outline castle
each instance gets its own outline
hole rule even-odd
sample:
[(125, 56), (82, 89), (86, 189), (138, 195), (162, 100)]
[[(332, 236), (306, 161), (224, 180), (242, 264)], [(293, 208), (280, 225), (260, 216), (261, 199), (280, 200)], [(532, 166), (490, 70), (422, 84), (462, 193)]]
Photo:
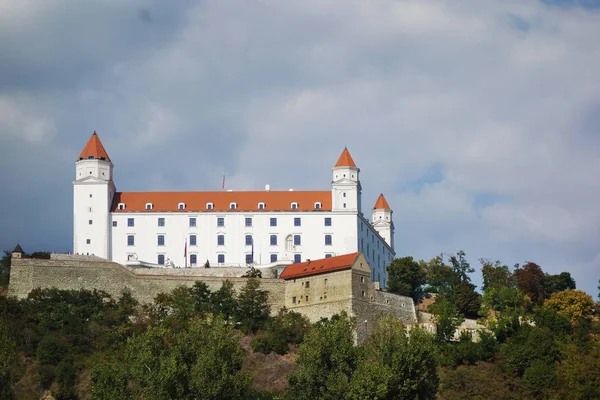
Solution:
[(113, 177), (113, 163), (95, 131), (76, 160), (76, 177), (74, 183), (74, 211), (73, 250), (76, 254), (93, 255), (125, 265), (196, 267), (200, 266), (245, 267), (251, 265), (274, 268), (278, 271), (293, 263), (359, 252), (363, 253), (371, 269), (370, 279), (379, 283), (380, 287), (387, 287), (387, 267), (395, 256), (392, 211), (382, 193), (376, 201), (369, 221), (362, 213), (360, 172), (348, 150), (344, 149), (332, 171), (331, 189), (324, 191), (272, 191), (268, 185), (264, 191), (148, 192), (117, 192)]

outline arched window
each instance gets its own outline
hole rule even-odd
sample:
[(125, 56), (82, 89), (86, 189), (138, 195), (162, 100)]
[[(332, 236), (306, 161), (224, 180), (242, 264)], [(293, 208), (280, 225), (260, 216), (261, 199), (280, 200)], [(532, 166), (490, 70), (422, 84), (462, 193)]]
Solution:
[(293, 237), (292, 235), (288, 235), (286, 238), (286, 251), (292, 251), (293, 249)]

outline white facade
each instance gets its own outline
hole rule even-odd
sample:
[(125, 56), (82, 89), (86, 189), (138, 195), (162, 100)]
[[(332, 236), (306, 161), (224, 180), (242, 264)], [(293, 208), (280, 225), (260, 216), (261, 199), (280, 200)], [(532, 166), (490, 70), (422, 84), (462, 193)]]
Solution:
[[(74, 253), (93, 254), (122, 264), (133, 259), (162, 266), (170, 261), (177, 267), (203, 267), (207, 260), (211, 266), (245, 266), (249, 263), (266, 264), (276, 261), (301, 261), (362, 251), (372, 267), (373, 279), (383, 287), (387, 285), (387, 267), (395, 255), (393, 248), (393, 225), (391, 221), (391, 210), (386, 212), (390, 224), (373, 226), (361, 213), (361, 187), (358, 170), (346, 149), (334, 168), (331, 186), (331, 205), (326, 204), (330, 199), (321, 200), (324, 192), (298, 192), (302, 207), (293, 201), (288, 205), (288, 198), (294, 199), (295, 193), (265, 191), (266, 202), (242, 209), (238, 206), (231, 210), (229, 202), (226, 208), (213, 206), (211, 196), (222, 200), (224, 195), (241, 199), (251, 197), (261, 199), (261, 192), (238, 192), (225, 194), (221, 192), (173, 193), (117, 193), (112, 178), (112, 164), (105, 153), (106, 158), (85, 150), (76, 165), (76, 180), (74, 184)], [(277, 209), (270, 210), (276, 199), (287, 199), (278, 202)], [(198, 204), (191, 206), (189, 199), (198, 199)], [(344, 154), (351, 160), (342, 166)], [(177, 200), (185, 194), (189, 202)], [(314, 201), (310, 196), (315, 193)]]

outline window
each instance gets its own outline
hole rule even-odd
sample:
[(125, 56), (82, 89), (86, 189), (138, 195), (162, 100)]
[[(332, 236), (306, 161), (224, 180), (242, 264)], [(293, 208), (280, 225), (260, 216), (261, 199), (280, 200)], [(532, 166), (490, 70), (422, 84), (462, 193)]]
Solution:
[(270, 245), (274, 245), (273, 246), (277, 245), (277, 235), (270, 235)]
[(365, 250), (364, 249), (364, 238), (361, 238), (361, 251)]
[(134, 246), (135, 242), (134, 239), (134, 235), (128, 235), (127, 238), (127, 245), (130, 246)]
[(301, 218), (299, 217), (295, 217), (294, 220), (294, 226), (301, 226)]
[(363, 283), (364, 283), (364, 277), (361, 276), (360, 278), (360, 282)]
[(165, 263), (165, 256), (163, 254), (159, 254), (158, 257), (157, 263), (160, 265), (164, 265)]
[(325, 236), (325, 245), (332, 245), (332, 235), (328, 234), (326, 235)]
[(210, 202), (208, 203), (206, 203), (206, 209), (208, 210), (212, 210), (214, 208), (214, 204)]
[(218, 263), (221, 264), (225, 263), (225, 255), (223, 254), (218, 254)]
[(121, 210), (125, 210), (125, 203), (119, 203), (118, 205), (118, 209)]
[(299, 235), (294, 235), (293, 240), (294, 238), (294, 246), (300, 246), (301, 244), (301, 236)]
[(196, 218), (194, 217), (190, 217), (189, 220), (189, 227), (196, 227)]
[(92, 207), (89, 207), (88, 210), (91, 214), (92, 211)]
[(365, 291), (361, 291), (361, 297), (365, 297)]
[(300, 263), (301, 261), (301, 254), (294, 254), (294, 262), (296, 263)]
[(246, 235), (245, 238), (245, 245), (247, 246), (251, 246), (253, 242), (252, 239), (252, 235)]
[(90, 220), (88, 221), (89, 225), (92, 225), (93, 222), (94, 221)]
[(251, 254), (246, 254), (245, 258), (246, 264), (252, 264), (253, 262), (253, 255)]
[(270, 226), (272, 227), (276, 227), (277, 225), (277, 218), (270, 218)]
[(248, 227), (252, 227), (252, 218), (250, 217), (246, 217), (245, 220), (245, 226)]
[(147, 210), (152, 210), (153, 206), (152, 203), (146, 203), (145, 208)]
[(113, 227), (117, 227), (117, 221), (112, 221), (112, 225)]
[(332, 256), (332, 254), (328, 253), (326, 255), (325, 253), (325, 258), (331, 258)]
[(127, 221), (128, 221), (127, 224), (128, 227), (134, 227), (134, 218), (128, 218)]
[(272, 263), (277, 261), (278, 257), (277, 254), (271, 254), (270, 257), (270, 262), (272, 262)]
[(217, 238), (217, 245), (219, 246), (223, 246), (224, 244), (224, 237), (225, 239), (224, 235), (218, 235)]
[(309, 288), (310, 286), (310, 281), (306, 281), (305, 286), (305, 288)]
[(91, 239), (86, 239), (86, 244), (91, 244)]
[(327, 226), (332, 226), (332, 221), (331, 217), (327, 217), (325, 218), (324, 219), (324, 225)]
[(343, 203), (343, 208), (346, 208), (346, 203)]
[(309, 297), (307, 294), (305, 297), (305, 301), (308, 302), (309, 301)]
[(288, 235), (286, 238), (286, 251), (291, 251), (293, 247), (292, 242), (293, 244), (292, 239), (293, 241), (292, 235)]
[(259, 202), (258, 205), (258, 209), (261, 210), (265, 208), (265, 203), (263, 202)]
[(238, 209), (237, 208), (237, 204), (235, 202), (231, 202), (233, 203), (230, 203), (230, 207), (228, 207), (232, 210)]
[(90, 198), (92, 198), (92, 194), (90, 192), (89, 197)]
[(197, 255), (195, 254), (191, 254), (190, 257), (190, 265), (194, 266), (195, 265), (197, 264)]
[(291, 209), (297, 209), (298, 207), (298, 203), (296, 202), (292, 202), (291, 205)]
[(314, 204), (314, 208), (317, 209), (321, 209), (322, 205), (320, 202), (315, 202)]
[(164, 235), (158, 235), (157, 240), (158, 238), (157, 243), (158, 241), (157, 245), (160, 246), (164, 246), (165, 244), (165, 239)]
[(292, 299), (292, 303), (295, 304), (297, 303), (297, 299), (295, 295)]
[(164, 227), (165, 225), (165, 218), (158, 218), (158, 226), (160, 227)]
[(185, 203), (178, 203), (178, 209), (180, 210), (184, 210), (185, 208)]
[(196, 246), (197, 244), (197, 236), (195, 235), (190, 235), (189, 241), (190, 245), (191, 246)]
[(224, 218), (222, 217), (218, 217), (217, 220), (217, 227), (224, 227)]

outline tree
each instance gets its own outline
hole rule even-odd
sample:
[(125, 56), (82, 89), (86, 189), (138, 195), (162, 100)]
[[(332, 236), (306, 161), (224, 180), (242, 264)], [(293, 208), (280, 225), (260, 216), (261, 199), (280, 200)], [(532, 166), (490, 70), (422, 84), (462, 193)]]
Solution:
[(600, 398), (600, 343), (594, 342), (589, 351), (584, 352), (578, 351), (576, 344), (568, 344), (562, 347), (562, 359), (556, 369), (556, 373), (560, 387), (559, 394), (561, 398), (570, 399), (595, 399)]
[(325, 399), (337, 400), (345, 397), (348, 389), (350, 378), (355, 369), (356, 357), (356, 349), (354, 345), (353, 327), (355, 322), (344, 312), (329, 319), (324, 319), (316, 323), (306, 336), (304, 342), (299, 346), (297, 362), (299, 369), (289, 376), (289, 382), (290, 392), (294, 394), (295, 398), (302, 400)]
[(528, 262), (523, 267), (515, 269), (515, 276), (517, 280), (517, 284), (520, 291), (531, 301), (533, 305), (541, 305), (543, 302), (545, 297), (544, 286), (544, 274), (540, 266), (532, 262)]
[(130, 398), (127, 378), (127, 374), (122, 365), (115, 362), (94, 363), (91, 375), (91, 392), (95, 400), (125, 400)]
[(494, 289), (498, 290), (504, 287), (511, 286), (516, 286), (516, 282), (512, 273), (506, 265), (502, 265), (500, 261), (493, 262), (483, 258), (479, 260), (482, 266), (483, 285), (482, 289), (484, 292), (489, 289)]
[(463, 280), (453, 288), (452, 299), (459, 313), (460, 313), (467, 318), (477, 318), (479, 312), (481, 307), (481, 296), (475, 290), (475, 285), (467, 281)]
[(562, 272), (559, 274), (553, 275), (545, 273), (543, 282), (544, 286), (544, 290), (546, 298), (550, 297), (553, 293), (566, 290), (572, 290), (576, 289), (576, 283), (569, 272)]
[(255, 278), (250, 278), (240, 292), (238, 299), (238, 305), (236, 318), (245, 332), (255, 332), (259, 329), (265, 326), (270, 314), (270, 308), (268, 302), (268, 291), (260, 289), (260, 281)]
[(459, 278), (454, 272), (451, 267), (445, 264), (443, 254), (440, 255), (433, 258), (430, 261), (421, 263), (422, 267), (425, 271), (426, 275), (426, 281), (427, 287), (423, 290), (430, 292), (441, 294), (448, 294), (453, 286), (459, 282)]
[(459, 250), (455, 256), (450, 256), (450, 261), (452, 268), (452, 270), (459, 280), (459, 282), (464, 282), (462, 281), (470, 282), (469, 274), (475, 271), (470, 265), (466, 259), (466, 255), (463, 250)]
[(225, 280), (217, 291), (212, 293), (210, 299), (212, 312), (216, 315), (221, 314), (226, 321), (228, 321), (233, 317), (236, 312), (237, 306), (237, 301), (235, 297), (235, 292), (233, 288), (233, 284), (228, 280)]
[(566, 290), (559, 292), (553, 293), (551, 297), (544, 302), (544, 307), (552, 308), (559, 313), (568, 317), (573, 325), (576, 325), (581, 318), (590, 319), (594, 312), (594, 303), (591, 296), (584, 292), (579, 290)]
[(409, 337), (401, 322), (394, 318), (388, 317), (379, 321), (370, 336), (362, 347), (364, 353), (359, 362), (351, 380), (349, 394), (349, 399), (434, 399), (437, 392), (439, 384), (436, 355), (438, 351), (433, 336), (418, 328), (412, 329)]
[(11, 381), (13, 377), (11, 371), (12, 368), (17, 361), (17, 355), (15, 343), (9, 338), (2, 316), (0, 316), (0, 399), (11, 399), (15, 397), (11, 385)]
[(289, 344), (297, 345), (302, 343), (305, 335), (310, 329), (310, 322), (304, 315), (282, 308), (275, 317), (270, 319), (266, 331), (262, 332), (250, 342), (255, 351), (267, 354), (273, 351), (279, 354), (286, 354), (289, 350)]
[(434, 304), (430, 305), (430, 311), (433, 315), (434, 319), (437, 324), (437, 335), (440, 341), (451, 341), (457, 328), (464, 320), (464, 319), (458, 312), (454, 304), (444, 297), (439, 297)]
[(401, 295), (411, 297), (416, 301), (422, 292), (421, 287), (426, 281), (426, 276), (424, 268), (410, 256), (394, 259), (391, 264), (387, 267), (388, 275), (388, 291)]
[(205, 282), (200, 281), (196, 281), (191, 289), (191, 295), (193, 299), (195, 311), (199, 315), (203, 316), (211, 310), (211, 292), (208, 286)]
[(253, 266), (251, 266), (249, 270), (244, 274), (243, 273), (242, 277), (249, 278), (262, 278), (262, 272), (258, 269)]

